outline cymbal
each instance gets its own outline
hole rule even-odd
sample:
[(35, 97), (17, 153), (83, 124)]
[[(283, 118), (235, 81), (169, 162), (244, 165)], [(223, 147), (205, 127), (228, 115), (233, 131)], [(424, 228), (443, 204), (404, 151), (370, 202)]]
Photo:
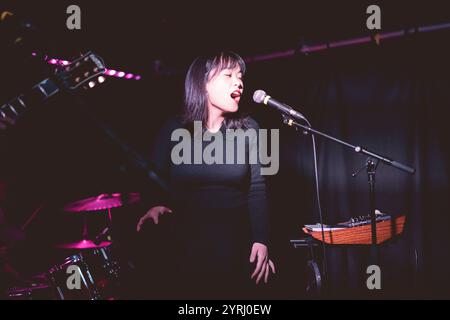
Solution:
[(71, 243), (59, 244), (55, 245), (56, 248), (65, 249), (93, 249), (106, 247), (111, 245), (113, 243), (109, 241), (105, 241), (98, 243), (100, 244), (96, 244), (91, 240), (89, 240), (85, 239), (78, 242)]
[(64, 211), (71, 212), (99, 211), (114, 208), (120, 207), (127, 204), (134, 204), (140, 200), (140, 193), (129, 193), (127, 194), (115, 193), (112, 194), (101, 194), (97, 196), (84, 199), (68, 204), (64, 207)]

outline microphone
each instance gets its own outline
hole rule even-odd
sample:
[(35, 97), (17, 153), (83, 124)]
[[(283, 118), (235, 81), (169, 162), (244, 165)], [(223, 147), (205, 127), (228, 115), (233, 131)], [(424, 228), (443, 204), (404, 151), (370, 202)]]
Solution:
[(254, 93), (253, 98), (254, 102), (270, 106), (294, 118), (301, 120), (307, 121), (307, 119), (299, 112), (295, 110), (291, 107), (272, 98), (271, 96), (267, 95), (265, 91), (261, 90), (256, 90)]

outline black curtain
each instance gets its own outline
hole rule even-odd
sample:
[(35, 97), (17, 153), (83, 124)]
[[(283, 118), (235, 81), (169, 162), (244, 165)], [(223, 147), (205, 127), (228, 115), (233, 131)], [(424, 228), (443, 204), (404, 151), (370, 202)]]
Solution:
[[(380, 163), (376, 176), (376, 208), (395, 217), (402, 215), (407, 217), (405, 231), (400, 237), (380, 246), (383, 297), (450, 297), (448, 272), (450, 257), (448, 233), (450, 226), (448, 193), (449, 171), (449, 157), (447, 109), (450, 105), (449, 50), (445, 40), (450, 36), (447, 31), (431, 34), (418, 34), (405, 38), (364, 46), (355, 46), (325, 51), (308, 56), (302, 55), (287, 60), (273, 61), (250, 65), (247, 91), (260, 88), (304, 113), (315, 128), (417, 168), (414, 176)], [(302, 237), (301, 224), (320, 222), (315, 199), (311, 138), (288, 128), (281, 128), (281, 162), (279, 174), (269, 178), (273, 210), (272, 222), (273, 238), (279, 254), (280, 270), (289, 270), (289, 275), (283, 282), (284, 287), (301, 292), (301, 276), (292, 278), (302, 270), (302, 260), (296, 255), (307, 255), (300, 249), (293, 250), (288, 240)], [(365, 164), (366, 158), (347, 148), (321, 138), (317, 138), (321, 197), (325, 224), (344, 222), (351, 217), (369, 214), (369, 187), (364, 169), (355, 179), (350, 175)], [(370, 293), (366, 286), (368, 259), (368, 249), (363, 247), (328, 247), (326, 252), (329, 272), (328, 293), (337, 297), (351, 296), (360, 297)], [(255, 114), (264, 127), (273, 128), (284, 127), (276, 111), (257, 110)]]

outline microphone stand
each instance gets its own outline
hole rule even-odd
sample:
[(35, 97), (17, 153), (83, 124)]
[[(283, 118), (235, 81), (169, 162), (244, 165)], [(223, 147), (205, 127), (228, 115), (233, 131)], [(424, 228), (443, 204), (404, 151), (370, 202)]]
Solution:
[(394, 167), (410, 174), (415, 174), (415, 169), (379, 154), (368, 150), (360, 146), (356, 146), (315, 129), (310, 126), (303, 125), (297, 122), (292, 118), (283, 114), (283, 122), (288, 125), (293, 127), (303, 129), (304, 134), (315, 134), (352, 149), (354, 152), (368, 156), (368, 157), (364, 166), (352, 175), (354, 177), (365, 168), (367, 174), (369, 186), (370, 215), (371, 219), (371, 235), (372, 233), (371, 241), (370, 260), (372, 264), (378, 265), (379, 257), (377, 243), (375, 204), (375, 180), (376, 170), (380, 162)]

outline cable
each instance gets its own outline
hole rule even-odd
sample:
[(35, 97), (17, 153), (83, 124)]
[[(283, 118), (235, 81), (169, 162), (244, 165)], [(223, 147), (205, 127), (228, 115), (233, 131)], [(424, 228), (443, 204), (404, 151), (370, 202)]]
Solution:
[[(323, 218), (322, 210), (321, 206), (320, 193), (319, 180), (318, 167), (317, 154), (315, 138), (314, 134), (311, 134), (313, 149), (314, 170), (315, 176), (315, 187), (316, 191), (317, 207), (319, 215), (319, 220), (321, 225), (322, 243), (323, 258), (322, 265), (323, 272), (326, 286), (327, 284), (328, 277), (327, 260), (326, 253), (325, 238)], [(305, 120), (309, 127), (312, 127), (309, 121), (305, 117)]]

